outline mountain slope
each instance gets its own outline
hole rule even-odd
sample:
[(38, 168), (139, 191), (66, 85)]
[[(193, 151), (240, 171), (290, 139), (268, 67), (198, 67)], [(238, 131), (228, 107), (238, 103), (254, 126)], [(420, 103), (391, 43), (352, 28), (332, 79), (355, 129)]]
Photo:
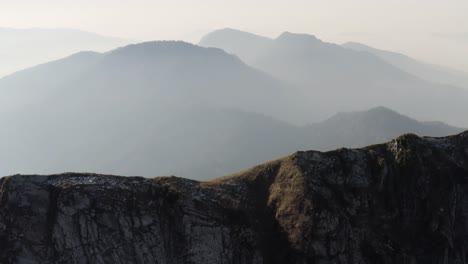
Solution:
[(349, 42), (342, 45), (343, 47), (355, 50), (368, 52), (375, 55), (389, 63), (401, 69), (422, 79), (437, 83), (452, 85), (468, 89), (468, 73), (466, 73), (441, 66), (433, 65), (421, 62), (402, 54), (373, 48), (360, 43)]
[[(252, 132), (259, 129), (266, 135), (269, 129), (279, 132), (272, 141), (278, 141), (283, 126), (290, 126), (262, 115), (266, 114), (291, 121), (300, 115), (292, 102), (299, 103), (292, 87), (287, 89), (278, 81), (261, 72), (248, 67), (238, 59), (218, 49), (208, 49), (181, 42), (152, 42), (129, 46), (105, 53), (80, 53), (73, 56), (16, 73), (0, 80), (1, 102), (0, 120), (5, 127), (0, 132), (0, 156), (4, 161), (3, 174), (38, 171), (48, 173), (72, 170), (110, 172), (122, 174), (137, 174), (151, 176), (158, 174), (180, 173), (184, 175), (192, 169), (197, 171), (197, 177), (208, 177), (218, 172), (223, 173), (235, 171), (248, 160), (248, 156), (230, 156), (228, 149), (240, 144), (243, 133), (252, 134), (251, 140), (257, 138), (263, 140)], [(217, 163), (199, 154), (217, 140), (221, 141), (214, 149), (226, 155)], [(159, 162), (154, 162), (149, 154), (160, 157)], [(272, 151), (270, 156), (284, 152)], [(48, 155), (40, 155), (45, 149)], [(263, 114), (243, 113), (247, 111)], [(250, 132), (249, 124), (254, 124)], [(272, 147), (277, 149), (282, 143)], [(240, 127), (233, 126), (238, 122)]]
[[(468, 91), (448, 85), (434, 84), (418, 78), (394, 66), (380, 58), (368, 52), (360, 52), (322, 41), (311, 35), (290, 33), (286, 32), (274, 39), (262, 40), (263, 45), (259, 48), (258, 39), (245, 37), (246, 33), (227, 29), (213, 32), (201, 40), (200, 45), (210, 47), (217, 47), (236, 54), (253, 66), (266, 72), (275, 77), (300, 86), (304, 94), (314, 108), (313, 112), (321, 114), (322, 119), (338, 111), (352, 111), (373, 107), (377, 105), (384, 105), (404, 114), (412, 116), (420, 120), (439, 120), (460, 126), (468, 126), (468, 120), (463, 113), (468, 112)], [(240, 48), (233, 48), (237, 42), (232, 39), (239, 39)]]
[[(206, 49), (182, 42), (166, 41), (130, 45), (105, 53), (82, 53), (17, 73), (0, 80), (0, 90), (9, 92), (2, 100), (17, 103), (16, 98), (29, 98), (37, 101), (36, 94), (48, 95), (53, 93), (57, 98), (48, 99), (66, 103), (63, 107), (68, 107), (83, 104), (93, 107), (99, 102), (104, 103), (143, 104), (147, 103), (160, 104), (193, 105), (206, 105), (239, 108), (245, 110), (267, 114), (293, 121), (288, 118), (298, 117), (298, 111), (292, 112), (292, 100), (302, 105), (297, 94), (292, 87), (285, 87), (282, 83), (263, 73), (247, 66), (237, 58), (217, 49)], [(287, 105), (284, 110), (276, 106), (281, 104)], [(34, 96), (29, 96), (25, 91), (33, 91)]]
[(156, 262), (185, 263), (333, 263), (367, 264), (376, 263), (462, 263), (468, 256), (466, 250), (468, 242), (467, 223), (468, 133), (444, 138), (420, 138), (408, 133), (390, 142), (361, 149), (344, 149), (324, 153), (315, 151), (299, 152), (281, 159), (264, 164), (228, 177), (202, 182), (173, 177), (148, 179), (86, 174), (68, 174), (48, 176), (13, 176), (0, 179), (0, 263), (28, 262), (53, 263), (152, 263)]
[(24, 29), (0, 28), (0, 58), (2, 58), (0, 62), (0, 77), (13, 73), (19, 70), (43, 63), (61, 58), (77, 52), (90, 50), (95, 51), (104, 51), (131, 43), (132, 41), (128, 40), (104, 36), (88, 32), (71, 29), (46, 29), (38, 28)]
[(80, 52), (65, 58), (23, 70), (8, 76), (0, 78), (0, 87), (2, 95), (0, 99), (2, 109), (16, 109), (33, 104), (42, 104), (44, 100), (54, 95), (62, 86), (65, 87), (78, 80), (94, 65), (99, 62), (102, 55), (94, 52)]

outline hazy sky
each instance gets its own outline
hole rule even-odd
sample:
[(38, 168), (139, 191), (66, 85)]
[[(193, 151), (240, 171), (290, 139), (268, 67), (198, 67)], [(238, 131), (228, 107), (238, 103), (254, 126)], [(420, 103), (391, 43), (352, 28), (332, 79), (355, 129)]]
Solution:
[(402, 52), (433, 63), (447, 65), (468, 71), (468, 0), (329, 0), (325, 1), (305, 0), (172, 0), (51, 0), (0, 0), (0, 27), (28, 28), (33, 27), (64, 27), (81, 29), (107, 35), (143, 40), (164, 39), (182, 39), (196, 43), (202, 35), (214, 29), (228, 27), (235, 28), (273, 37), (284, 31), (313, 34), (322, 39), (332, 42), (358, 41), (378, 47)]

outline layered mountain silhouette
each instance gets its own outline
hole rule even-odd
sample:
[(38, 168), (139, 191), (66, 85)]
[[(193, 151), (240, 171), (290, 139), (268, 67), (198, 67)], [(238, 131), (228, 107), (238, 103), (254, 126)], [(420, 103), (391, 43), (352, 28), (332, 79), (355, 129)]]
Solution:
[[(224, 172), (237, 170), (239, 165), (229, 155), (229, 148), (241, 142), (242, 133), (249, 133), (236, 128), (236, 119), (258, 126), (262, 124), (248, 120), (257, 118), (255, 114), (238, 115), (237, 111), (255, 112), (289, 120), (295, 118), (300, 111), (290, 112), (298, 97), (293, 90), (268, 75), (247, 66), (237, 58), (217, 49), (209, 49), (182, 42), (151, 42), (137, 45), (132, 45), (105, 53), (84, 52), (53, 62), (19, 72), (0, 80), (1, 100), (1, 122), (6, 126), (0, 133), (3, 139), (1, 155), (6, 165), (1, 174), (30, 171), (95, 171), (128, 174), (154, 175), (186, 172), (191, 168), (198, 169), (203, 177), (205, 170), (211, 170), (208, 176), (217, 171)], [(217, 160), (203, 149), (218, 149), (225, 146), (227, 155), (218, 166), (209, 167)], [(226, 109), (227, 113), (224, 117), (218, 108)], [(281, 121), (271, 121), (273, 127)], [(197, 110), (210, 107), (214, 110)], [(248, 159), (246, 154), (242, 159)]]
[(468, 120), (465, 115), (468, 110), (468, 91), (461, 88), (429, 82), (413, 75), (387, 62), (383, 59), (368, 52), (361, 52), (330, 43), (324, 42), (312, 35), (300, 34), (285, 32), (275, 39), (271, 39), (232, 29), (225, 29), (213, 32), (204, 37), (200, 42), (202, 46), (222, 48), (228, 52), (235, 54), (252, 66), (268, 73), (277, 78), (302, 87), (302, 91), (316, 111), (326, 117), (337, 111), (352, 111), (364, 108), (368, 108), (378, 105), (385, 105), (404, 114), (409, 115), (421, 120), (439, 120), (458, 125), (468, 125)]
[(35, 65), (64, 57), (76, 52), (89, 50), (98, 51), (106, 51), (132, 42), (129, 40), (104, 36), (93, 33), (72, 29), (54, 29), (36, 28), (24, 29), (0, 28), (0, 77)]
[(403, 54), (398, 53), (374, 48), (360, 43), (353, 42), (349, 42), (342, 45), (344, 47), (355, 50), (360, 51), (368, 52), (405, 71), (426, 80), (437, 83), (452, 85), (468, 89), (468, 73), (463, 72), (441, 66), (424, 63)]
[(128, 46), (104, 53), (82, 52), (66, 58), (22, 71), (0, 80), (1, 99), (0, 106), (0, 121), (4, 125), (0, 133), (0, 159), (3, 163), (0, 169), (0, 175), (19, 173), (54, 173), (66, 171), (87, 171), (125, 175), (176, 175), (204, 179), (229, 173), (302, 149), (316, 149), (327, 150), (340, 147), (354, 147), (381, 142), (405, 132), (413, 132), (421, 135), (440, 136), (462, 131), (460, 129), (437, 123), (421, 123), (398, 114), (386, 108), (376, 108), (368, 111), (337, 115), (323, 122), (306, 125), (292, 125), (304, 123), (313, 113), (309, 109), (309, 100), (295, 88), (245, 64), (238, 58), (216, 48), (204, 48), (182, 42), (151, 42)]

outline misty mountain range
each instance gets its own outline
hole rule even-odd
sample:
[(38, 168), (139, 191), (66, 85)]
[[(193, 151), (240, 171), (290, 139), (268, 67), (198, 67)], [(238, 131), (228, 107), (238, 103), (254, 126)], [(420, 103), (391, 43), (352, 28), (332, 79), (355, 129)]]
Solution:
[(385, 141), (402, 133), (411, 132), (422, 135), (441, 136), (462, 131), (462, 129), (439, 123), (418, 122), (384, 107), (379, 107), (366, 111), (338, 114), (322, 122), (316, 120), (314, 99), (307, 96), (299, 84), (294, 85), (249, 66), (238, 58), (217, 48), (205, 48), (183, 42), (163, 41), (131, 45), (104, 53), (82, 52), (66, 58), (21, 71), (0, 80), (0, 88), (2, 92), (0, 121), (5, 125), (0, 132), (0, 157), (3, 163), (0, 171), (2, 175), (17, 173), (53, 173), (67, 171), (88, 171), (126, 175), (158, 176), (172, 174), (203, 179), (230, 173), (302, 149), (328, 150), (340, 147), (356, 147)]
[(200, 42), (201, 46), (220, 48), (238, 56), (250, 65), (263, 71), (276, 78), (287, 82), (298, 87), (308, 101), (313, 118), (323, 119), (339, 111), (351, 111), (383, 105), (402, 113), (421, 120), (441, 120), (457, 126), (468, 126), (468, 120), (465, 113), (468, 112), (468, 90), (451, 85), (435, 83), (425, 80), (391, 64), (380, 57), (368, 52), (357, 51), (335, 44), (324, 42), (311, 35), (290, 33), (286, 32), (274, 39), (257, 36), (253, 34), (231, 29), (224, 29), (215, 31), (203, 37)]

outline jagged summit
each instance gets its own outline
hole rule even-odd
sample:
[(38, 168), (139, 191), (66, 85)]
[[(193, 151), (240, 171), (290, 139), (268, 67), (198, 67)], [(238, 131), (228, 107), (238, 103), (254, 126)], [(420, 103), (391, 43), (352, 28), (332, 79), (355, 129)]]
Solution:
[(173, 177), (161, 177), (152, 179), (69, 173), (51, 176), (18, 175), (0, 178), (0, 263), (28, 262), (55, 263), (106, 263), (110, 262), (143, 263), (169, 260), (173, 263), (310, 263), (323, 262), (337, 264), (346, 259), (350, 263), (426, 263), (442, 261), (452, 264), (459, 263), (466, 258), (468, 203), (468, 131), (460, 134), (444, 138), (420, 137), (410, 134), (403, 135), (387, 143), (359, 149), (342, 149), (328, 152), (302, 151), (230, 176), (202, 182)]

